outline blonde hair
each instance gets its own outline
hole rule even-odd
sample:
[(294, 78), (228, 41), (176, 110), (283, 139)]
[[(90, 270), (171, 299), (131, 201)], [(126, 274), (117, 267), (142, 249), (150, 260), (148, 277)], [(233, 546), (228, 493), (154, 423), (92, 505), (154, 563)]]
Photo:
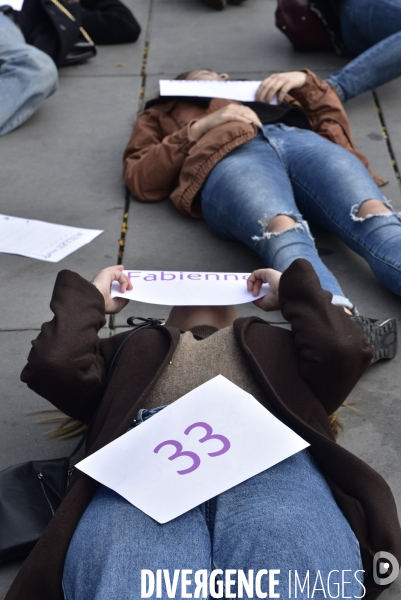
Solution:
[[(53, 438), (57, 438), (60, 440), (70, 439), (81, 435), (85, 432), (88, 426), (84, 423), (73, 418), (63, 414), (59, 409), (53, 408), (55, 409), (48, 409), (29, 411), (29, 414), (57, 413), (57, 416), (40, 419), (35, 422), (39, 424), (44, 423), (61, 423), (55, 428), (45, 433)], [(336, 441), (344, 427), (338, 415), (339, 411), (338, 410), (329, 416), (329, 422)], [(340, 406), (353, 410), (356, 412), (360, 412), (354, 407), (355, 403), (345, 403)]]

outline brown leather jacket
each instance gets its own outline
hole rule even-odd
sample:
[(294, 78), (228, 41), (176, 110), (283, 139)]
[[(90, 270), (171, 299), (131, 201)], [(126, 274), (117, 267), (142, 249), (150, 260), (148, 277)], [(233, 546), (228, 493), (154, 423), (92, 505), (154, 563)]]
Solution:
[[(292, 332), (271, 325), (255, 317), (237, 319), (234, 323), (235, 337), (253, 376), (264, 393), (262, 404), (309, 443), (312, 454), (318, 462), (337, 501), (359, 541), (365, 573), (366, 600), (375, 600), (386, 588), (375, 586), (372, 579), (373, 555), (379, 551), (390, 551), (401, 563), (401, 533), (395, 502), (389, 487), (382, 477), (364, 462), (336, 443), (328, 418), (344, 401), (371, 361), (373, 351), (366, 343), (360, 330), (341, 308), (331, 303), (332, 295), (323, 290), (310, 263), (299, 258), (282, 274), (279, 291), (282, 314), (291, 323)], [(104, 298), (95, 287), (75, 273), (63, 270), (58, 276), (51, 303), (55, 318), (43, 326), (33, 345), (21, 377), (28, 386), (67, 414), (90, 424), (100, 402), (101, 406), (91, 429), (87, 451), (93, 453), (125, 432), (172, 358), (180, 337), (179, 329), (169, 327), (156, 327), (138, 332), (127, 340), (111, 378), (107, 381), (107, 367), (124, 333), (100, 340), (97, 333), (105, 323)], [(98, 486), (97, 482), (80, 472), (73, 480), (65, 498), (45, 532), (20, 570), (5, 600), (64, 600), (61, 583), (65, 558), (75, 528)]]
[[(142, 112), (139, 116), (124, 154), (124, 181), (131, 192), (138, 200), (146, 202), (158, 201), (170, 197), (177, 208), (183, 213), (198, 218), (202, 217), (200, 206), (193, 202), (208, 175), (215, 165), (230, 151), (255, 137), (257, 129), (254, 125), (235, 121), (222, 124), (208, 132), (197, 141), (190, 136), (190, 126), (197, 120), (233, 102), (222, 99), (213, 99), (208, 108), (177, 100), (162, 104), (156, 105)], [(289, 104), (301, 106), (306, 113), (314, 131), (323, 137), (342, 146), (357, 156), (368, 169), (368, 159), (357, 151), (355, 143), (352, 138), (348, 119), (342, 104), (337, 95), (328, 84), (321, 80), (311, 71), (304, 69), (307, 74), (306, 83), (300, 88), (292, 91), (285, 99)], [(387, 182), (370, 171), (379, 186)]]

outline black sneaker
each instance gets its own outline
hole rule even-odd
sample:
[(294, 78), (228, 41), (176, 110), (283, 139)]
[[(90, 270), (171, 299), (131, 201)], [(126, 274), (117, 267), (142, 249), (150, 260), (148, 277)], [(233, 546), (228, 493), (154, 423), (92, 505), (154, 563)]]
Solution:
[(223, 10), (226, 6), (226, 0), (202, 0), (204, 4), (208, 5), (210, 7), (215, 9), (216, 10)]
[(390, 318), (382, 322), (381, 322), (361, 316), (353, 316), (352, 319), (360, 328), (367, 342), (374, 349), (374, 357), (371, 362), (372, 364), (381, 359), (391, 359), (395, 357), (397, 352), (397, 341), (398, 323), (396, 318)]

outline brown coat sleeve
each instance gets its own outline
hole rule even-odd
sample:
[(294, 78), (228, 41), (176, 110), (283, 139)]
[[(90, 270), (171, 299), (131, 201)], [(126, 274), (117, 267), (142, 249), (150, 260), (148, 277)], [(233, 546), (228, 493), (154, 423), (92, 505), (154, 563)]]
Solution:
[(103, 297), (96, 287), (75, 273), (65, 270), (60, 272), (57, 278), (50, 306), (55, 316), (51, 321), (43, 324), (37, 339), (33, 341), (27, 364), (21, 374), (21, 379), (34, 391), (49, 401), (66, 414), (86, 423), (90, 423), (105, 388), (107, 362), (118, 342), (117, 336), (100, 341), (97, 333), (105, 323), (105, 310)]
[(364, 338), (360, 330), (343, 308), (332, 304), (332, 294), (322, 289), (318, 278), (311, 264), (303, 259), (296, 259), (282, 275), (279, 288), (279, 299), (282, 312), (291, 325), (299, 358), (300, 374), (323, 405), (328, 414), (333, 414), (345, 400), (370, 363), (373, 356), (373, 351)]
[(385, 185), (388, 181), (383, 179), (378, 176), (370, 169), (367, 158), (363, 154), (358, 151), (351, 134), (350, 126), (347, 115), (341, 102), (334, 90), (325, 82), (312, 72), (307, 69), (302, 69), (307, 75), (306, 83), (299, 89), (292, 90), (286, 99), (291, 104), (299, 104), (306, 112), (314, 131), (323, 137), (331, 141), (340, 145), (354, 154), (363, 163), (379, 186)]
[(184, 161), (192, 147), (196, 144), (196, 140), (189, 135), (190, 127), (193, 121), (166, 136), (162, 121), (168, 118), (164, 113), (150, 109), (144, 111), (138, 118), (123, 157), (123, 179), (130, 191), (138, 200), (151, 202), (166, 199), (176, 185)]

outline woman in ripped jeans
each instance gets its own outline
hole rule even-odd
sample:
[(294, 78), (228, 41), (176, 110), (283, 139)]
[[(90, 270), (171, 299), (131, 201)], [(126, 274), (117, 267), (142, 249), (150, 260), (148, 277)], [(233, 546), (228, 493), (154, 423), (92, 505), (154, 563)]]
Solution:
[[(354, 304), (318, 255), (308, 223), (324, 228), (337, 236), (365, 259), (383, 286), (401, 296), (401, 221), (378, 187), (386, 182), (369, 170), (366, 158), (358, 152), (352, 139), (348, 120), (340, 100), (333, 89), (307, 69), (301, 71), (272, 75), (261, 83), (255, 102), (241, 103), (216, 98), (162, 97), (149, 101), (139, 116), (124, 155), (124, 180), (135, 198), (144, 202), (159, 201), (169, 196), (180, 212), (197, 218), (203, 218), (214, 233), (224, 239), (241, 241), (259, 254), (266, 266), (283, 271), (298, 257), (309, 259), (319, 277), (322, 287), (333, 294), (333, 302), (354, 311)], [(208, 80), (227, 80), (229, 75), (202, 69), (180, 75), (177, 79)], [(371, 326), (367, 319), (361, 317), (365, 327)], [(269, 104), (276, 94), (278, 105)]]

